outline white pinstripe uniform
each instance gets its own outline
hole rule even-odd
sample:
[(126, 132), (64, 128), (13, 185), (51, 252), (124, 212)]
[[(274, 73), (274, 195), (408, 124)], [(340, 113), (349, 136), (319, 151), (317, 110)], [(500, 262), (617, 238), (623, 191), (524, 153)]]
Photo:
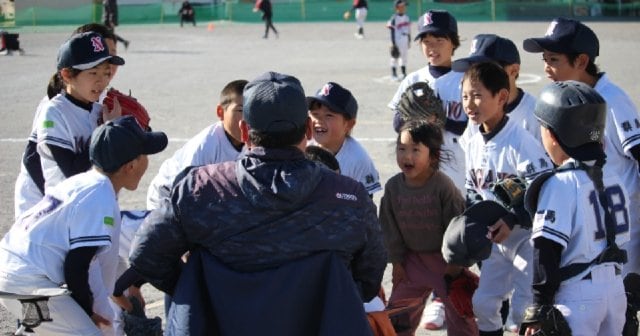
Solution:
[(197, 166), (234, 160), (238, 156), (239, 152), (231, 143), (226, 135), (222, 122), (220, 121), (205, 128), (195, 136), (188, 141), (170, 158), (163, 162), (158, 173), (154, 178), (150, 184), (147, 195), (147, 209), (151, 210), (159, 207), (162, 195), (168, 196), (174, 180), (179, 173), (186, 168), (192, 166)]
[[(532, 301), (531, 285), (532, 279), (531, 263), (533, 248), (530, 242), (531, 231), (516, 225), (506, 240), (493, 245), (490, 257), (483, 261), (479, 286), (473, 297), (473, 307), (479, 329), (485, 331), (502, 329), (502, 321), (499, 311), (503, 300), (507, 299), (514, 288), (519, 288), (513, 294), (511, 307), (515, 324), (520, 322), (526, 308)], [(508, 119), (503, 127), (487, 142), (479, 131), (471, 138), (465, 153), (467, 172), (466, 188), (476, 191), (484, 200), (496, 200), (495, 196), (489, 189), (491, 184), (507, 177), (519, 176), (530, 182), (541, 173), (554, 167), (542, 146), (527, 131)]]
[[(542, 237), (561, 245), (562, 251), (559, 267), (563, 267), (576, 263), (588, 263), (595, 259), (607, 245), (604, 212), (596, 191), (591, 180), (584, 170), (569, 170), (556, 173), (543, 183), (539, 196), (536, 213), (534, 217), (532, 239)], [(623, 281), (619, 271), (620, 266), (612, 262), (593, 265), (577, 275), (562, 282), (554, 298), (554, 305), (563, 313), (574, 335), (621, 335), (625, 321), (626, 299)], [(622, 180), (617, 176), (605, 173), (603, 180), (607, 197), (616, 223), (616, 242), (619, 246), (629, 240), (630, 217), (635, 216), (636, 209), (630, 207), (628, 195)], [(590, 278), (584, 279), (588, 273)], [(630, 259), (637, 257), (632, 255)]]
[[(114, 187), (106, 176), (92, 170), (74, 176), (47, 190), (45, 197), (16, 221), (0, 243), (0, 290), (18, 294), (28, 294), (37, 289), (58, 287), (65, 283), (63, 267), (66, 254), (72, 249), (89, 246), (99, 246), (98, 253), (90, 265), (89, 275), (91, 291), (94, 295), (94, 311), (112, 322), (115, 317), (110, 305), (108, 294), (112, 293), (115, 281), (120, 227), (120, 215)], [(50, 298), (49, 306), (53, 322), (43, 323), (36, 331), (50, 335), (90, 335), (113, 334), (111, 329), (99, 331), (89, 317), (69, 295)], [(4, 300), (0, 301), (16, 317), (21, 317), (21, 306), (17, 300)]]

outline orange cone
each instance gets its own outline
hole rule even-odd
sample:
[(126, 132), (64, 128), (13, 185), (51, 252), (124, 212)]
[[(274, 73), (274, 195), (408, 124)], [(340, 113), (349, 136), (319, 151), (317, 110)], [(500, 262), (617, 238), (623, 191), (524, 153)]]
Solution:
[(209, 23), (207, 27), (208, 32), (209, 31), (213, 31), (214, 29), (214, 25), (213, 23)]

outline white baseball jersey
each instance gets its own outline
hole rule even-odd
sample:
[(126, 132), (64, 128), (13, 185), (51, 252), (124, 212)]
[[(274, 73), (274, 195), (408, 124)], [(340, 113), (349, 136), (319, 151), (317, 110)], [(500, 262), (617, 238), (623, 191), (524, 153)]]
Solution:
[(489, 191), (491, 184), (506, 177), (521, 176), (529, 183), (542, 172), (552, 169), (553, 165), (540, 143), (530, 134), (518, 125), (508, 119), (502, 128), (489, 140), (485, 142), (482, 133), (478, 132), (471, 137), (468, 145), (468, 149), (465, 153), (467, 171), (466, 178), (466, 188), (474, 190), (486, 200), (496, 200), (495, 196)]
[[(42, 100), (37, 110), (29, 140), (37, 143), (37, 151), (40, 156), (40, 162), (45, 182), (45, 193), (48, 187), (54, 186), (66, 178), (49, 151), (46, 145), (52, 145), (66, 149), (76, 153), (88, 151), (91, 134), (97, 126), (97, 121), (103, 106), (99, 104), (93, 104), (91, 112), (86, 110), (74, 104), (62, 93), (49, 100)], [(29, 176), (24, 165), (16, 183), (15, 200), (16, 218), (40, 200), (42, 195)]]
[[(339, 164), (341, 175), (347, 176), (363, 184), (370, 196), (376, 192), (382, 190), (380, 182), (379, 174), (372, 160), (363, 146), (353, 137), (347, 136), (340, 149), (335, 157)], [(308, 145), (320, 145), (314, 140), (310, 140)]]
[[(510, 111), (506, 113), (511, 122), (519, 125), (537, 139), (540, 144), (541, 142), (540, 123), (535, 117), (534, 112), (536, 101), (535, 97), (523, 91), (522, 98), (518, 101), (516, 106)], [(479, 126), (470, 121), (464, 133), (460, 138), (460, 144), (463, 149), (464, 150), (469, 141), (469, 138), (474, 134), (478, 132)]]
[[(489, 258), (483, 261), (480, 282), (473, 298), (474, 311), (479, 329), (485, 331), (495, 330), (502, 327), (502, 321), (499, 312), (503, 300), (508, 298), (513, 290), (511, 310), (512, 308), (515, 323), (520, 323), (526, 307), (531, 304), (532, 294), (530, 288), (532, 279), (531, 264), (533, 247), (530, 243), (530, 231), (517, 225), (503, 242), (494, 244)], [(497, 200), (490, 190), (490, 185), (500, 179), (515, 176), (523, 177), (529, 182), (541, 173), (554, 167), (540, 143), (535, 140), (531, 134), (507, 118), (501, 129), (485, 142), (482, 132), (478, 132), (471, 137), (466, 153), (467, 188), (475, 191), (486, 200)]]
[[(93, 263), (99, 266), (102, 277), (102, 284), (108, 291), (112, 291), (115, 280), (115, 268), (117, 263), (118, 239), (120, 232), (120, 212), (113, 186), (108, 178), (94, 170), (73, 176), (54, 187), (47, 190), (45, 197), (16, 221), (9, 231), (0, 242), (0, 262), (3, 266), (0, 270), (0, 291), (23, 293), (44, 278), (49, 280), (52, 288), (66, 283), (63, 268), (65, 257), (69, 251), (76, 248), (90, 246), (101, 247)], [(11, 280), (14, 275), (21, 280), (15, 283)]]
[(159, 171), (152, 181), (149, 187), (147, 197), (147, 209), (151, 210), (159, 207), (162, 197), (167, 197), (176, 176), (187, 167), (196, 166), (235, 160), (240, 153), (231, 143), (227, 137), (222, 122), (219, 121), (209, 126), (188, 141), (170, 158), (163, 162)]
[(395, 113), (398, 107), (400, 99), (402, 95), (411, 84), (418, 82), (424, 82), (428, 83), (431, 88), (435, 90), (434, 86), (436, 79), (429, 71), (429, 66), (425, 66), (425, 67), (410, 73), (401, 81), (394, 95), (390, 101), (387, 106)]
[[(575, 169), (557, 172), (547, 179), (540, 190), (537, 208), (533, 221), (532, 239), (543, 237), (561, 245), (563, 249), (559, 266), (564, 267), (574, 263), (586, 263), (590, 262), (603, 251), (607, 244), (604, 212), (593, 183), (584, 170)], [(606, 174), (603, 179), (606, 195), (611, 207), (616, 229), (616, 242), (619, 246), (629, 240), (630, 219), (635, 215), (636, 209), (630, 207), (627, 191), (619, 177), (611, 174)], [(589, 269), (565, 281), (570, 282), (580, 281), (589, 270)]]
[[(626, 93), (619, 87), (610, 81), (607, 75), (603, 73), (594, 88), (606, 101), (608, 110), (605, 131), (605, 152), (607, 156), (607, 161), (604, 167), (605, 173), (616, 175), (621, 179), (628, 191), (631, 207), (637, 209), (640, 205), (640, 177), (638, 173), (638, 162), (630, 155), (630, 149), (640, 143), (640, 123), (637, 109)], [(631, 219), (631, 239), (623, 248), (627, 249), (630, 255), (638, 255), (640, 251), (640, 218), (634, 215)], [(633, 272), (640, 273), (640, 258), (629, 258), (629, 262), (624, 265), (624, 273)]]

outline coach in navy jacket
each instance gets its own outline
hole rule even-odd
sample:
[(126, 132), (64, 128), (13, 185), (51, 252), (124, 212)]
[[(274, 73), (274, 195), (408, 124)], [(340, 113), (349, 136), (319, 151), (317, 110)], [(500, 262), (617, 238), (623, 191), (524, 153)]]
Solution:
[[(259, 272), (275, 268), (321, 252), (333, 252), (350, 272), (361, 299), (369, 302), (378, 292), (387, 260), (374, 205), (363, 186), (354, 180), (337, 174), (305, 158), (302, 152), (312, 132), (305, 95), (297, 78), (270, 72), (249, 83), (244, 90), (243, 120), (241, 124), (241, 134), (248, 147), (237, 161), (198, 167), (186, 171), (177, 179), (169, 199), (164, 200), (163, 206), (151, 213), (138, 232), (131, 257), (132, 266), (154, 286), (177, 297), (181, 294), (174, 291), (181, 271), (180, 257), (186, 252), (200, 248), (215, 257), (227, 267), (237, 272)], [(239, 293), (226, 293), (231, 296)]]

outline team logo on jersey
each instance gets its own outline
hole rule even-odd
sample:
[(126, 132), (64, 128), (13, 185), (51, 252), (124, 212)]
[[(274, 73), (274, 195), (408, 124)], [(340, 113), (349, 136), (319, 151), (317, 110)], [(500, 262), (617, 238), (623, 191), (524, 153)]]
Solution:
[(555, 223), (556, 218), (554, 210), (541, 210), (537, 211), (534, 218), (534, 222), (542, 221), (550, 223), (550, 224)]
[(329, 96), (331, 90), (333, 86), (332, 84), (327, 83), (320, 89), (319, 94), (323, 96)]
[(105, 48), (102, 41), (102, 38), (98, 36), (96, 36), (91, 38), (91, 42), (93, 47), (93, 51), (96, 52), (100, 52), (105, 50)]
[(545, 34), (545, 36), (549, 36), (553, 35), (555, 29), (558, 23), (557, 21), (552, 21), (547, 30)]
[(103, 219), (103, 224), (107, 225), (108, 226), (113, 226), (114, 224), (114, 218), (109, 216), (105, 216)]
[(426, 13), (425, 13), (423, 17), (423, 26), (427, 26), (432, 24), (433, 22), (432, 17), (432, 13), (430, 12)]

